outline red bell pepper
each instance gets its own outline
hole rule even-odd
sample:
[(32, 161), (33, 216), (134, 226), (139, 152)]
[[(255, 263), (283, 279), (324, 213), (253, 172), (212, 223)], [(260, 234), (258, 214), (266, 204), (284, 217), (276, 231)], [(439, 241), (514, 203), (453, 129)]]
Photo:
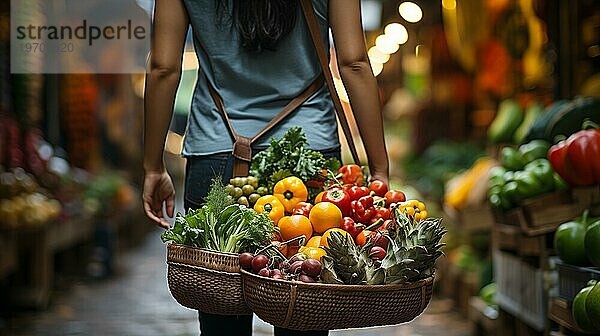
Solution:
[(364, 175), (361, 167), (357, 165), (352, 164), (350, 165), (345, 165), (341, 167), (338, 171), (338, 176), (340, 177), (343, 184), (351, 184), (361, 186), (364, 180)]
[(391, 212), (389, 208), (381, 207), (377, 207), (376, 210), (375, 215), (371, 218), (370, 223), (371, 224), (375, 223), (376, 221), (380, 219), (387, 220), (390, 218)]
[(292, 215), (300, 215), (304, 216), (308, 218), (310, 212), (313, 207), (313, 205), (307, 202), (299, 202), (294, 208), (292, 212)]
[(397, 203), (406, 201), (406, 197), (404, 193), (400, 191), (396, 190), (391, 190), (385, 193), (386, 202), (386, 206), (390, 207), (389, 206), (394, 203)]
[(348, 217), (344, 217), (342, 221), (341, 228), (343, 230), (347, 232), (351, 235), (354, 240), (360, 232), (364, 230), (365, 226), (364, 225), (360, 223), (356, 223), (352, 218)]
[(370, 223), (370, 219), (376, 214), (376, 210), (373, 204), (373, 196), (364, 196), (352, 202), (351, 204), (352, 210), (352, 218), (356, 221), (362, 223)]
[(341, 210), (344, 217), (351, 216), (352, 213), (351, 202), (352, 201), (348, 193), (341, 188), (337, 187), (332, 188), (327, 190), (323, 195), (321, 201), (325, 202), (329, 202), (335, 204)]
[(572, 135), (566, 140), (562, 141), (551, 147), (548, 153), (548, 157), (554, 170), (571, 186), (584, 186), (600, 184), (600, 130), (596, 129), (584, 130), (578, 132)]
[(380, 197), (384, 197), (387, 192), (388, 192), (388, 188), (387, 184), (382, 181), (378, 180), (375, 180), (370, 183), (369, 187), (370, 191), (374, 192), (374, 194)]
[(365, 187), (358, 186), (352, 185), (347, 185), (343, 187), (346, 192), (347, 192), (350, 197), (351, 201), (357, 200), (362, 197), (367, 196), (371, 193), (370, 192), (369, 188)]

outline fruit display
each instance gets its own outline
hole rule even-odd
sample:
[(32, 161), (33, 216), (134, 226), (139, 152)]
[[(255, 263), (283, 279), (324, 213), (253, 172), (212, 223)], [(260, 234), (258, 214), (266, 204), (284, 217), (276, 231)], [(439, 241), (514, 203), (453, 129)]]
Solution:
[[(548, 157), (553, 168), (570, 186), (587, 186), (600, 184), (600, 130), (597, 125), (588, 121), (583, 124), (583, 130), (573, 134), (566, 139), (551, 147), (548, 153)], [(588, 125), (591, 129), (585, 129)]]
[(591, 280), (585, 288), (581, 289), (579, 293), (574, 298), (572, 306), (572, 315), (578, 327), (587, 333), (595, 333), (600, 332), (600, 287), (595, 280)]
[(428, 147), (421, 155), (414, 157), (408, 157), (404, 163), (404, 170), (406, 174), (407, 181), (429, 199), (442, 200), (444, 196), (446, 182), (455, 175), (473, 166), (477, 160), (485, 156), (485, 153), (479, 145), (472, 143), (453, 143), (446, 141), (439, 141)]
[(60, 202), (52, 197), (43, 189), (38, 184), (32, 175), (28, 174), (21, 168), (16, 168), (10, 171), (0, 173), (0, 226), (14, 228), (44, 225), (59, 217), (62, 210), (62, 206)]
[(444, 204), (455, 210), (461, 210), (471, 206), (480, 206), (487, 199), (487, 183), (492, 168), (498, 165), (496, 161), (488, 157), (484, 157), (477, 160), (471, 168), (449, 180), (446, 184), (444, 199)]
[(519, 205), (523, 200), (558, 190), (562, 190), (568, 187), (565, 183), (552, 168), (550, 162), (546, 157), (550, 144), (542, 140), (532, 140), (534, 141), (522, 145), (517, 149), (510, 147), (503, 147), (501, 154), (501, 166), (493, 168), (490, 173), (488, 189), (488, 198), (491, 205), (495, 208), (503, 210), (509, 210)]
[(506, 99), (499, 104), (496, 117), (488, 129), (488, 139), (494, 143), (508, 143), (512, 142), (515, 133), (523, 121), (524, 117), (524, 113), (516, 100), (512, 99)]
[[(594, 254), (594, 244), (598, 242), (600, 238), (600, 233), (596, 233), (595, 229), (590, 232), (587, 246), (585, 243), (587, 232), (593, 225), (600, 224), (600, 219), (595, 219), (589, 218), (587, 209), (581, 217), (561, 224), (556, 231), (554, 240), (554, 244), (558, 255), (565, 263), (578, 266), (590, 266), (592, 258), (598, 261)], [(586, 255), (589, 250), (590, 258)]]
[(261, 196), (267, 195), (268, 191), (265, 186), (260, 186), (257, 178), (253, 176), (248, 176), (246, 177), (237, 177), (230, 179), (229, 183), (226, 187), (232, 202), (249, 207), (253, 207)]
[(568, 136), (580, 130), (583, 122), (588, 119), (596, 123), (600, 123), (600, 113), (597, 112), (600, 110), (600, 99), (589, 97), (580, 97), (570, 101), (558, 101), (548, 107), (544, 113), (536, 119), (525, 137), (525, 141), (530, 141), (536, 139), (541, 139), (550, 142), (554, 142), (557, 136)]

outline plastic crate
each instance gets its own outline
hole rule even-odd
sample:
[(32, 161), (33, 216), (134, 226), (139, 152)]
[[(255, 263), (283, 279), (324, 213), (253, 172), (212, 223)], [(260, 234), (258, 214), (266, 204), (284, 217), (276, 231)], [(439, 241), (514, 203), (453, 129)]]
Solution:
[(500, 307), (537, 331), (541, 331), (545, 330), (547, 311), (547, 297), (544, 287), (544, 271), (534, 267), (525, 262), (520, 258), (504, 252), (499, 251), (495, 251), (493, 256), (494, 260), (494, 272), (498, 289), (496, 299)]
[(594, 267), (581, 267), (568, 264), (559, 260), (556, 264), (558, 272), (559, 282), (559, 289), (558, 293), (559, 297), (568, 301), (572, 301), (582, 288), (586, 287), (589, 280), (600, 280), (600, 268)]

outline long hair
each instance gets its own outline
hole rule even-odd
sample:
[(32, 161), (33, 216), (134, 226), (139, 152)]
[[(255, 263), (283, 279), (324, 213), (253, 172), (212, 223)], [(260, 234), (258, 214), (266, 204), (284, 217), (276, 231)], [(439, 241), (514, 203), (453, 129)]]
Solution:
[[(275, 50), (278, 42), (291, 32), (296, 23), (298, 4), (298, 0), (233, 0), (231, 14), (231, 26), (238, 31), (241, 41), (242, 46), (247, 50), (259, 52), (263, 50)], [(228, 0), (216, 0), (218, 10), (218, 16), (222, 19), (229, 15)]]

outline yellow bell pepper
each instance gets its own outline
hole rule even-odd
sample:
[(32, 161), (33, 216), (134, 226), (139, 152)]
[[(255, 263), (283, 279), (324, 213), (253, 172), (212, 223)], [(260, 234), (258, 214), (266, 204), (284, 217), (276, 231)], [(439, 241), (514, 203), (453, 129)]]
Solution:
[(417, 200), (406, 200), (408, 201), (398, 203), (397, 205), (399, 210), (404, 213), (410, 217), (413, 217), (415, 221), (419, 221), (424, 219), (428, 217), (428, 213), (426, 207), (424, 203)]
[(273, 190), (273, 194), (283, 205), (287, 213), (292, 213), (294, 208), (299, 202), (303, 202), (307, 200), (308, 195), (308, 191), (305, 185), (302, 180), (296, 177), (292, 176), (283, 179), (276, 183)]
[(285, 209), (283, 205), (275, 196), (271, 195), (266, 195), (259, 198), (256, 202), (254, 206), (254, 210), (259, 214), (265, 212), (267, 213), (269, 218), (273, 221), (276, 226), (279, 221), (285, 214)]

